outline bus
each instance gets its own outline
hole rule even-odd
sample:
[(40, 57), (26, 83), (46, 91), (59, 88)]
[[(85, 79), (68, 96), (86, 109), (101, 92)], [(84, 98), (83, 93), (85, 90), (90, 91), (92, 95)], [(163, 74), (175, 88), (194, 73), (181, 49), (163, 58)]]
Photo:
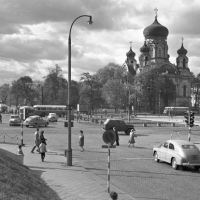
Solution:
[(33, 107), (31, 106), (23, 106), (19, 108), (19, 111), (20, 117), (23, 121), (24, 120), (30, 116), (31, 116), (35, 115), (35, 111)]
[(167, 114), (171, 116), (174, 115), (182, 115), (186, 112), (189, 111), (189, 107), (165, 107), (164, 112), (163, 110), (163, 114)]
[(50, 113), (55, 113), (59, 116), (65, 116), (66, 114), (66, 105), (35, 105), (33, 106), (35, 113), (35, 115), (38, 115), (43, 117), (49, 114)]
[(0, 113), (7, 113), (8, 111), (8, 106), (5, 104), (0, 104)]

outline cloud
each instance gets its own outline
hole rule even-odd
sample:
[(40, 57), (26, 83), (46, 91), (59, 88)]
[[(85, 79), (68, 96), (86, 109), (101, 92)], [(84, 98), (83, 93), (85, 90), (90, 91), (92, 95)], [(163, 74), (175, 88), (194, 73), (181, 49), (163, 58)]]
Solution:
[(191, 70), (198, 74), (199, 48), (199, 39), (200, 27), (198, 23), (200, 6), (200, 2), (196, 0), (184, 1), (186, 0), (170, 0), (166, 1), (154, 0), (150, 1), (142, 0), (76, 0), (70, 1), (56, 0), (27, 0), (23, 1), (15, 0), (0, 0), (1, 5), (0, 12), (0, 85), (17, 79), (24, 75), (30, 75), (32, 79), (43, 80), (43, 78), (48, 72), (48, 68), (54, 67), (57, 63), (63, 70), (63, 74), (67, 79), (68, 47), (68, 40), (70, 28), (73, 22), (78, 16), (85, 15), (92, 15), (94, 23), (88, 26), (88, 17), (79, 18), (73, 25), (71, 33), (72, 79), (79, 81), (81, 73), (87, 72), (94, 73), (100, 68), (112, 62), (122, 65), (126, 58), (126, 54), (129, 50), (131, 40), (133, 50), (136, 54), (136, 61), (140, 53), (140, 48), (144, 43), (144, 39), (143, 32), (144, 28), (152, 24), (155, 18), (155, 7), (158, 7), (158, 21), (163, 25), (167, 27), (169, 31), (168, 42), (170, 58), (171, 63), (176, 63), (177, 51), (181, 46), (181, 37), (184, 37), (184, 47), (188, 50), (189, 64)]

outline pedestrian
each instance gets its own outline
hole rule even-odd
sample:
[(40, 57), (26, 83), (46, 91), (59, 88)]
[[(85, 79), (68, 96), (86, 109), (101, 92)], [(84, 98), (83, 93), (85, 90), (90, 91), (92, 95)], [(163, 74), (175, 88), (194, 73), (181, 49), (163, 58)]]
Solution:
[(45, 155), (46, 150), (47, 152), (46, 147), (45, 140), (42, 140), (41, 144), (39, 146), (41, 157), (42, 163), (44, 161)]
[(135, 138), (136, 137), (137, 137), (135, 134), (135, 129), (131, 129), (128, 143), (129, 143), (128, 146), (129, 148), (131, 144), (132, 144), (134, 148)]
[(2, 114), (0, 112), (0, 123), (2, 123)]
[(115, 127), (113, 127), (113, 131), (115, 132), (116, 138), (116, 146), (119, 146), (119, 136), (117, 131)]
[(40, 133), (40, 134), (39, 138), (40, 136), (39, 140), (40, 138), (40, 142), (41, 144), (44, 140), (44, 144), (47, 145), (46, 140), (48, 140), (44, 137), (44, 133), (43, 129)]
[(22, 149), (22, 145), (19, 145), (16, 153), (18, 155), (24, 155)]
[(118, 198), (118, 194), (116, 192), (112, 191), (111, 193), (110, 191), (110, 198), (113, 200), (117, 200)]
[(84, 135), (82, 130), (80, 130), (79, 143), (80, 148), (81, 146), (81, 151), (84, 151), (84, 147), (83, 149), (84, 143)]
[(31, 153), (34, 153), (35, 148), (37, 147), (37, 151), (39, 152), (40, 139), (39, 134), (39, 128), (37, 128), (35, 134), (35, 144), (31, 151)]

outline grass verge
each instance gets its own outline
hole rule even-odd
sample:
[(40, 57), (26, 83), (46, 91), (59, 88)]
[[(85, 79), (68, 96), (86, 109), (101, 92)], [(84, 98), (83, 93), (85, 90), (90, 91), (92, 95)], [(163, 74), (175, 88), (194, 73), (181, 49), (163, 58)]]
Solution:
[(13, 161), (6, 157), (1, 153), (0, 154), (0, 200), (60, 200), (60, 199), (56, 193), (50, 188), (47, 185), (40, 177), (37, 173), (31, 170), (27, 167), (23, 165), (21, 165)]

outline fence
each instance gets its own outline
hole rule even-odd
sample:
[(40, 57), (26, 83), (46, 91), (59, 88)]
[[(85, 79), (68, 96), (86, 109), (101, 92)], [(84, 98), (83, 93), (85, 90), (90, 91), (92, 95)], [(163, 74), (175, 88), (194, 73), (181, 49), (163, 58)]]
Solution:
[(16, 135), (12, 137), (6, 134), (1, 134), (0, 136), (4, 137), (3, 138), (3, 143), (6, 143), (6, 136), (11, 139), (13, 140), (16, 139), (17, 144), (19, 144), (18, 137), (20, 136)]

